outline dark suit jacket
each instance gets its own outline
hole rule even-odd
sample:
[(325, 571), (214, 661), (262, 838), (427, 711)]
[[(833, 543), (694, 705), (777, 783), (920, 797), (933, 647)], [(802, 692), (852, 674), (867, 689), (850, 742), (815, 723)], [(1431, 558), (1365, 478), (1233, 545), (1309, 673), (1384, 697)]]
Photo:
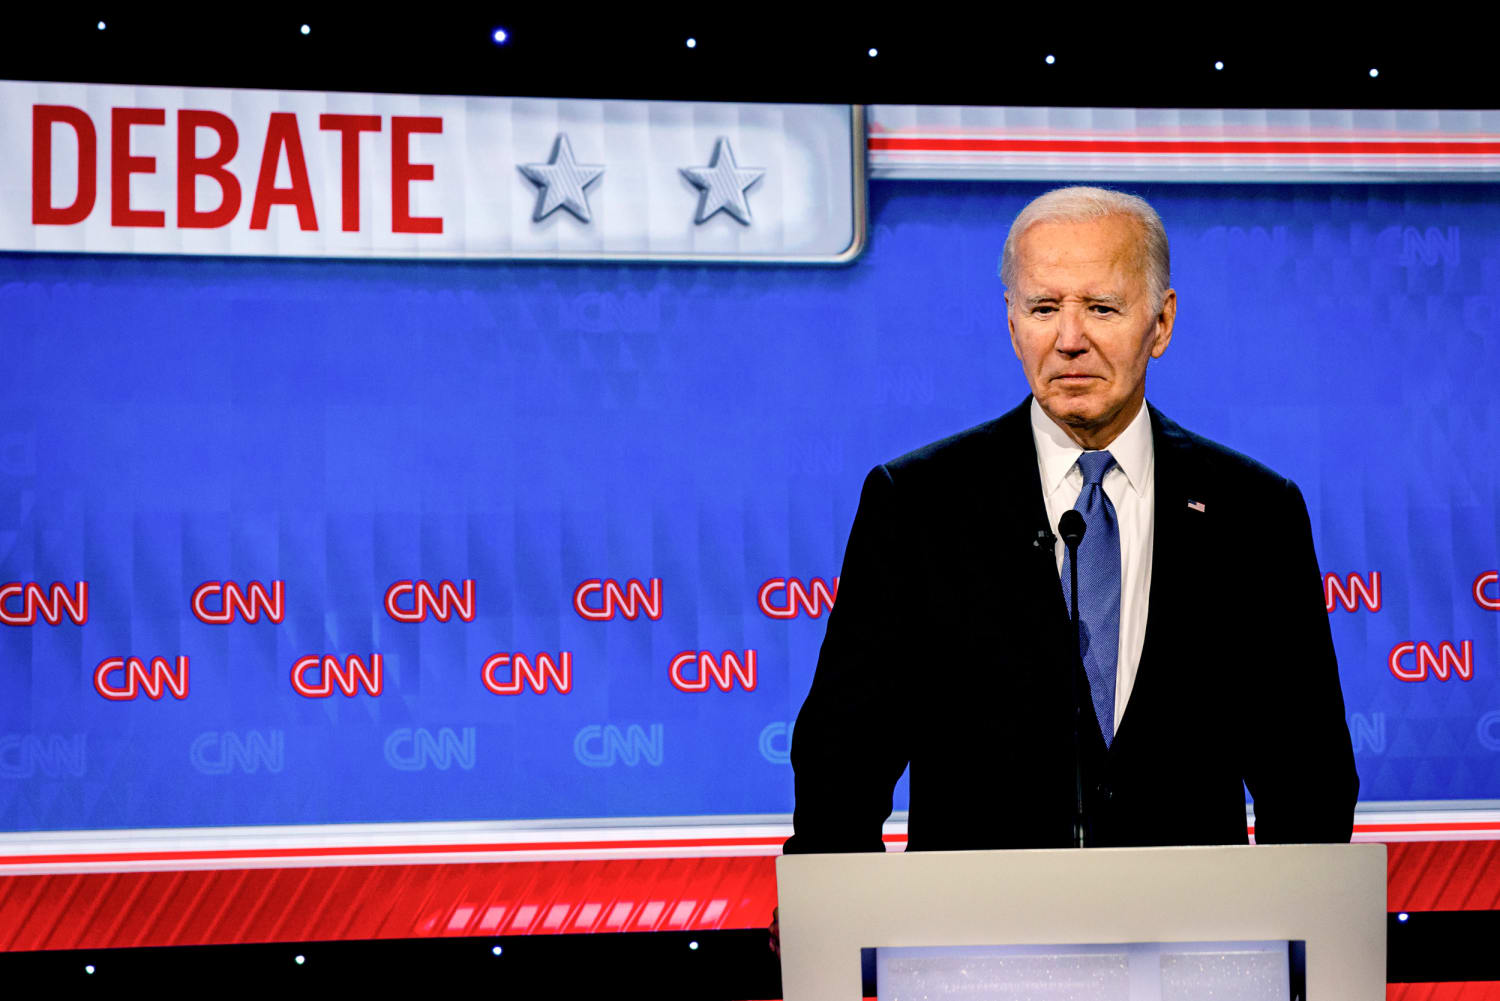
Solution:
[[(1036, 539), (1048, 527), (1026, 400), (1006, 415), (875, 468), (866, 479), (813, 684), (795, 725), (791, 754), (796, 780), (794, 831), (786, 852), (878, 851), (896, 780), (910, 767), (909, 850), (1057, 847), (1069, 845), (1075, 793), (1069, 677), (1072, 633), (1051, 544)], [(1146, 637), (1136, 680), (1113, 744), (1106, 750), (1092, 710), (1084, 711), (1083, 762), (1091, 845), (1233, 844), (1247, 842), (1243, 782), (1254, 798), (1257, 842), (1347, 842), (1358, 784), (1305, 501), (1293, 483), (1246, 457), (1186, 431), (1150, 407), (1155, 456), (1154, 555)]]

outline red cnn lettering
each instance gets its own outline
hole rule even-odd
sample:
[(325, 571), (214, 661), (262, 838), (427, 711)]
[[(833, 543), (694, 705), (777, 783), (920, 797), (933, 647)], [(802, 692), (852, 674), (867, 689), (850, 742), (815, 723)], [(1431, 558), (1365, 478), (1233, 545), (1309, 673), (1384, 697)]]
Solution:
[(1500, 586), (1494, 598), (1487, 593), (1488, 588), (1494, 585), (1500, 585), (1500, 571), (1490, 571), (1480, 574), (1476, 579), (1473, 586), (1473, 593), (1476, 603), (1481, 607), (1489, 610), (1500, 611)]
[[(708, 651), (685, 651), (674, 657), (670, 664), (669, 673), (672, 684), (682, 692), (703, 692), (709, 689), (710, 679), (723, 691), (731, 691), (736, 676), (745, 691), (754, 691), (756, 686), (756, 650), (750, 649), (745, 651), (743, 661), (732, 651), (725, 651), (717, 663), (712, 653)], [(684, 669), (691, 664), (697, 664), (696, 678), (690, 679), (685, 676)]]
[[(81, 109), (69, 106), (35, 105), (33, 109), (32, 155), (32, 220), (34, 225), (71, 225), (83, 221), (91, 212), (95, 204), (97, 185), (97, 137), (91, 118)], [(77, 138), (78, 150), (76, 169), (77, 187), (73, 203), (61, 207), (52, 205), (53, 127), (60, 124), (72, 127)]]
[[(139, 657), (110, 658), (100, 662), (94, 674), (94, 687), (101, 696), (112, 701), (135, 700), (142, 690), (151, 700), (159, 700), (167, 689), (178, 700), (186, 699), (189, 692), (189, 658), (183, 654), (176, 658), (176, 672), (166, 658), (152, 657), (149, 672)], [(110, 676), (116, 672), (123, 673), (123, 686), (112, 685)]]
[[(448, 622), (455, 612), (464, 622), (472, 622), (475, 614), (474, 608), (475, 584), (474, 579), (464, 579), (462, 583), (462, 593), (452, 581), (442, 579), (436, 592), (427, 580), (404, 580), (393, 583), (385, 593), (385, 608), (392, 619), (404, 622), (417, 622), (427, 619), (429, 608), (438, 620)], [(401, 608), (397, 599), (407, 595), (414, 595), (410, 608)]]
[(1472, 658), (1472, 641), (1465, 640), (1460, 643), (1461, 654), (1447, 641), (1440, 642), (1437, 654), (1428, 643), (1419, 643), (1417, 649), (1419, 665), (1430, 668), (1432, 674), (1442, 681), (1448, 680), (1450, 676), (1450, 668), (1461, 680), (1468, 681), (1473, 677)]
[(360, 132), (379, 132), (381, 128), (381, 117), (376, 115), (321, 114), (319, 120), (320, 130), (340, 132), (341, 150), (342, 231), (357, 232), (360, 228)]
[(1414, 652), (1417, 644), (1410, 642), (1404, 642), (1393, 647), (1388, 658), (1388, 665), (1393, 675), (1399, 680), (1409, 682), (1417, 682), (1425, 679), (1426, 675), (1425, 666), (1414, 670), (1402, 666), (1402, 658)]
[[(308, 698), (328, 698), (336, 685), (347, 697), (354, 697), (362, 687), (370, 696), (380, 696), (383, 686), (382, 654), (376, 653), (371, 655), (369, 669), (357, 655), (349, 655), (342, 666), (335, 656), (328, 655), (303, 657), (296, 661), (291, 672), (292, 686), (297, 693)], [(320, 681), (310, 682), (307, 678), (307, 671), (321, 666)]]
[[(300, 229), (314, 232), (318, 228), (308, 173), (295, 114), (288, 112), (272, 112), (269, 117), (268, 127), (251, 214), (250, 226), (251, 230), (264, 230), (268, 227), (270, 209), (273, 204), (287, 204), (296, 207)], [(289, 170), (289, 188), (275, 188), (276, 173), (284, 149)]]
[[(521, 693), (524, 684), (537, 694), (546, 693), (549, 677), (559, 693), (566, 694), (571, 690), (571, 651), (562, 651), (556, 664), (547, 653), (539, 653), (535, 659), (535, 668), (525, 655), (501, 653), (491, 656), (483, 666), (482, 679), (485, 687), (494, 694), (508, 695)], [(508, 680), (501, 681), (497, 671), (504, 667), (509, 667)]]
[[(820, 617), (826, 607), (831, 609), (835, 600), (839, 578), (834, 576), (831, 586), (820, 578), (811, 578), (807, 585), (794, 578), (771, 578), (761, 586), (758, 593), (758, 604), (763, 613), (772, 618), (781, 619), (795, 618), (802, 610), (810, 617)], [(776, 604), (778, 594), (784, 596), (781, 605)]]
[(131, 155), (131, 127), (136, 125), (149, 126), (164, 125), (166, 120), (165, 110), (158, 108), (113, 108), (111, 118), (111, 225), (118, 227), (165, 227), (165, 211), (132, 209), (130, 201), (130, 178), (132, 174), (156, 172), (156, 157)]
[[(1473, 677), (1472, 654), (1472, 641), (1464, 639), (1456, 650), (1450, 642), (1441, 641), (1436, 651), (1426, 642), (1404, 642), (1393, 647), (1389, 656), (1388, 665), (1393, 675), (1401, 681), (1414, 682), (1425, 680), (1430, 674), (1441, 681), (1447, 681), (1453, 673), (1461, 680), (1468, 681)], [(1403, 663), (1403, 659), (1413, 654), (1417, 657), (1414, 668)]]
[[(238, 616), (248, 622), (258, 622), (264, 610), (265, 617), (274, 623), (281, 623), (284, 616), (284, 581), (273, 579), (270, 593), (260, 581), (251, 581), (244, 590), (235, 582), (206, 582), (195, 589), (192, 595), (192, 609), (196, 617), (205, 623), (220, 624), (231, 622)], [(220, 597), (219, 608), (209, 608), (209, 598)]]
[[(53, 582), (46, 591), (35, 582), (10, 582), (0, 587), (0, 623), (15, 626), (28, 626), (37, 623), (38, 614), (51, 625), (60, 625), (64, 613), (77, 625), (85, 625), (88, 615), (88, 582), (77, 581), (72, 594), (61, 582)], [(19, 611), (7, 607), (7, 601), (21, 595), (23, 605)]]
[(1339, 604), (1349, 612), (1357, 611), (1361, 599), (1370, 612), (1378, 612), (1381, 608), (1381, 572), (1372, 570), (1369, 575), (1370, 580), (1368, 584), (1359, 574), (1353, 573), (1349, 574), (1347, 588), (1336, 573), (1327, 573), (1324, 577), (1325, 600), (1326, 610), (1331, 613)]
[(439, 117), (420, 117), (392, 116), (392, 159), (391, 175), (392, 191), (392, 231), (399, 233), (443, 233), (443, 220), (439, 217), (414, 217), (410, 215), (410, 183), (417, 181), (432, 181), (436, 175), (432, 164), (411, 164), (410, 159), (410, 135), (414, 133), (423, 134), (441, 134), (443, 120)]
[[(659, 620), (662, 613), (662, 579), (653, 577), (649, 581), (649, 590), (637, 579), (629, 579), (624, 589), (613, 579), (591, 579), (583, 582), (575, 590), (573, 601), (575, 610), (581, 616), (592, 621), (604, 621), (614, 618), (618, 610), (626, 619), (636, 620), (643, 610), (650, 620)], [(588, 599), (593, 595), (603, 593), (598, 607), (590, 606)]]
[[(230, 118), (218, 112), (198, 110), (179, 110), (177, 117), (177, 224), (179, 228), (217, 228), (227, 225), (239, 211), (242, 199), (242, 190), (238, 180), (226, 167), (238, 150), (239, 139), (237, 129)], [(212, 210), (200, 211), (196, 204), (196, 180), (203, 176), (217, 183), (220, 190), (219, 205)], [(217, 133), (217, 151), (206, 157), (197, 156), (197, 134), (201, 127)]]

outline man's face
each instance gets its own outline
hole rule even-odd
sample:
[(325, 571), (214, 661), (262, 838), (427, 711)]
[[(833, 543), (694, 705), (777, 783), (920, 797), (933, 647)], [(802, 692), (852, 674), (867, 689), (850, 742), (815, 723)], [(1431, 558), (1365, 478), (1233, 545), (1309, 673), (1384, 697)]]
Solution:
[(1029, 227), (1017, 241), (1015, 288), (1006, 291), (1010, 337), (1033, 393), (1045, 412), (1085, 449), (1105, 448), (1133, 419), (1144, 398), (1144, 382), (1148, 359), (1162, 356), (1170, 341), (1176, 306), (1175, 292), (1167, 289), (1159, 311), (1153, 312), (1146, 277), (1146, 263), (1140, 224), (1130, 216), (1114, 215), (1082, 223), (1042, 222)]

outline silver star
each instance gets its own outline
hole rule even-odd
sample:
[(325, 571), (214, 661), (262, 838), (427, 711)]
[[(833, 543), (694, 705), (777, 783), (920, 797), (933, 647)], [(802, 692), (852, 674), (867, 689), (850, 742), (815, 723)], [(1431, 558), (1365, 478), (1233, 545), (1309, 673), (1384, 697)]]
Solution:
[(601, 176), (605, 169), (603, 165), (583, 165), (576, 163), (567, 135), (558, 133), (549, 162), (517, 165), (522, 174), (540, 188), (532, 221), (539, 222), (561, 207), (586, 224), (592, 220), (585, 190)]
[(701, 191), (695, 223), (701, 224), (720, 211), (725, 211), (743, 224), (749, 226), (751, 214), (745, 192), (765, 174), (764, 168), (740, 168), (736, 162), (728, 138), (718, 138), (709, 166), (680, 168), (683, 175)]

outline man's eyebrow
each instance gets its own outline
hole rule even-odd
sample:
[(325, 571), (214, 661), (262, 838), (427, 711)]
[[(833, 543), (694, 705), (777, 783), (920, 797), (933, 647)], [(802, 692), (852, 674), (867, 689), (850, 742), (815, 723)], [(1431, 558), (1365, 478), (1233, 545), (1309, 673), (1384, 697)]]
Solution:
[[(1084, 302), (1088, 304), (1101, 304), (1123, 309), (1125, 303), (1124, 297), (1110, 293), (1100, 293), (1082, 296)], [(1026, 297), (1023, 301), (1025, 305), (1030, 306), (1057, 302), (1059, 298), (1057, 295), (1048, 293), (1039, 293)]]

